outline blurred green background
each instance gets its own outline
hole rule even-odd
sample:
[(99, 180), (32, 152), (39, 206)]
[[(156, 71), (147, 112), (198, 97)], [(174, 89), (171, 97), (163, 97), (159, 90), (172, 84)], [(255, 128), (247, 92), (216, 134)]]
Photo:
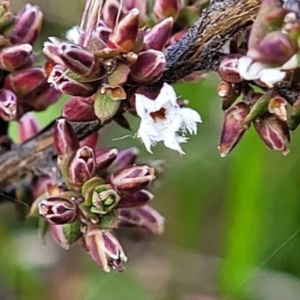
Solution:
[[(286, 157), (279, 153), (268, 151), (251, 128), (237, 147), (227, 158), (221, 159), (217, 150), (223, 115), (216, 92), (217, 76), (211, 73), (206, 80), (197, 84), (177, 84), (177, 93), (190, 100), (190, 106), (199, 111), (204, 122), (198, 126), (198, 136), (193, 136), (183, 148), (187, 155), (182, 157), (160, 145), (154, 148), (154, 156), (147, 153), (139, 141), (133, 138), (138, 125), (138, 119), (131, 117), (133, 132), (129, 133), (113, 123), (100, 132), (100, 146), (123, 148), (135, 146), (141, 149), (140, 157), (166, 160), (166, 170), (153, 189), (155, 196), (153, 204), (166, 218), (165, 233), (160, 236), (146, 237), (132, 235), (125, 231), (119, 235), (129, 257), (124, 274), (105, 274), (94, 264), (83, 250), (76, 246), (65, 252), (52, 242), (48, 235), (44, 241), (39, 237), (32, 221), (26, 221), (24, 225), (17, 222), (13, 204), (9, 203), (0, 206), (0, 299), (91, 300), (151, 300), (215, 300), (219, 299), (286, 300), (300, 299), (300, 130), (292, 133), (291, 153)], [(83, 1), (40, 1), (35, 2), (44, 9), (47, 24), (44, 28), (44, 36), (50, 35), (63, 36), (65, 28), (55, 25), (73, 26), (79, 17)], [(63, 101), (43, 112), (36, 115), (43, 127), (59, 114)], [(17, 10), (22, 5), (22, 1), (11, 1)], [(12, 135), (16, 138), (16, 123), (11, 129)]]

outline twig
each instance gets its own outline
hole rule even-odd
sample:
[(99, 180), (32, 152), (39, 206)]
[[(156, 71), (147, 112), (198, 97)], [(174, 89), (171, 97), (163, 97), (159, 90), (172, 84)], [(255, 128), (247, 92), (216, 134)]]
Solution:
[[(222, 55), (222, 47), (238, 32), (245, 29), (255, 18), (260, 4), (260, 0), (216, 0), (211, 2), (209, 8), (204, 12), (199, 20), (187, 33), (184, 38), (173, 45), (166, 50), (167, 69), (157, 84), (164, 82), (173, 83), (187, 75), (195, 71), (205, 71), (216, 70)], [(0, 156), (0, 192), (12, 185), (28, 174), (33, 174), (37, 175), (48, 174), (55, 168), (55, 151), (53, 145), (53, 127), (54, 121), (41, 132), (38, 135)], [(73, 123), (72, 125), (79, 139), (83, 139), (91, 133), (101, 128), (102, 126), (99, 121), (82, 123)]]

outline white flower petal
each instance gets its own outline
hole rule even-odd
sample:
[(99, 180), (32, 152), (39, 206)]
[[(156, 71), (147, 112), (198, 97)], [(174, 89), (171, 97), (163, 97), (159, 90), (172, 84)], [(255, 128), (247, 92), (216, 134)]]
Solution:
[(280, 71), (280, 68), (268, 68), (270, 69), (265, 69), (261, 71), (259, 79), (269, 87), (272, 88), (274, 84), (284, 79), (286, 75), (286, 72), (282, 71)]
[(177, 103), (177, 99), (176, 94), (174, 88), (170, 85), (166, 83), (164, 83), (163, 87), (162, 87), (160, 92), (155, 101), (156, 103), (156, 110), (160, 110), (163, 107), (169, 102), (173, 105), (174, 105)]

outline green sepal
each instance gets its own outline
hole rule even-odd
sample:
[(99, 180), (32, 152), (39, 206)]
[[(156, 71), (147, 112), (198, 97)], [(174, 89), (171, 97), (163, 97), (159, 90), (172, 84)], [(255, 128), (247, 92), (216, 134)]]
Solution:
[(103, 229), (110, 229), (117, 228), (117, 214), (116, 210), (114, 210), (102, 216), (101, 217), (100, 224), (100, 228)]
[(103, 123), (114, 116), (118, 110), (122, 102), (118, 101), (114, 101), (107, 91), (103, 93), (99, 90), (95, 93), (94, 110), (95, 114), (100, 120)]
[(92, 194), (94, 189), (98, 186), (104, 184), (105, 181), (102, 178), (98, 177), (93, 177), (84, 183), (81, 190), (83, 197), (84, 195), (85, 201), (85, 205), (87, 206), (91, 206), (92, 204)]
[(82, 235), (82, 233), (80, 229), (80, 222), (81, 221), (77, 220), (72, 223), (66, 224), (63, 225), (63, 232), (66, 239), (70, 245), (77, 241)]

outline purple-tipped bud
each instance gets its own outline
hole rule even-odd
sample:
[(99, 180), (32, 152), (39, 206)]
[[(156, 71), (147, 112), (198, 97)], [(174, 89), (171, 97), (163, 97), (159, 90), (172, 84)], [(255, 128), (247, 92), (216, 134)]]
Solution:
[(94, 149), (96, 146), (98, 142), (98, 139), (99, 135), (97, 131), (93, 133), (88, 136), (81, 141), (80, 140), (80, 145), (81, 147), (86, 146), (87, 146)]
[(273, 97), (270, 101), (268, 105), (268, 111), (273, 114), (277, 115), (279, 119), (283, 121), (287, 121), (287, 101), (283, 98), (279, 96), (275, 97)]
[(146, 204), (152, 200), (154, 196), (149, 191), (145, 190), (140, 190), (134, 193), (131, 193), (122, 197), (118, 205), (118, 208), (126, 208), (137, 207), (142, 206)]
[(95, 151), (96, 163), (96, 167), (97, 173), (105, 170), (109, 167), (116, 158), (118, 154), (118, 150), (113, 148), (109, 148), (105, 149), (99, 149)]
[(92, 228), (87, 231), (85, 238), (85, 243), (88, 251), (94, 261), (106, 272), (110, 272), (110, 268), (116, 269), (118, 271), (123, 271), (121, 263), (127, 261), (127, 258), (123, 248), (114, 234), (110, 231), (106, 230), (102, 230), (98, 228)]
[(60, 45), (62, 42), (62, 41), (54, 37), (51, 37), (49, 38), (50, 42), (48, 42), (48, 41), (44, 43), (43, 52), (46, 57), (51, 63), (51, 64), (56, 65), (54, 64), (64, 65), (64, 63), (60, 55)]
[(225, 113), (222, 131), (219, 146), (219, 150), (221, 157), (225, 157), (237, 144), (241, 139), (245, 132), (248, 128), (248, 126), (244, 124), (244, 120), (249, 112), (249, 107), (245, 102), (240, 102), (228, 109)]
[(60, 196), (55, 197), (51, 197), (47, 199), (40, 202), (38, 206), (39, 208), (39, 214), (52, 224), (60, 224), (71, 223), (75, 221), (78, 216), (78, 207), (75, 202), (75, 198), (70, 200), (67, 198)]
[(223, 80), (228, 82), (231, 83), (238, 83), (243, 81), (243, 79), (240, 75), (238, 69), (238, 64), (239, 60), (242, 56), (237, 54), (233, 54), (231, 55), (227, 55), (221, 62), (218, 69), (218, 72), (220, 76)]
[(121, 6), (119, 1), (115, 0), (111, 0), (105, 2), (102, 9), (102, 19), (106, 25), (110, 28), (115, 28), (115, 26), (117, 19), (118, 15), (120, 15), (120, 19), (124, 17), (125, 13), (123, 6)]
[(279, 119), (279, 117), (273, 114), (266, 113), (266, 114), (260, 117), (256, 118), (254, 122), (254, 126), (259, 136), (268, 148), (275, 151), (282, 151), (283, 155), (287, 155), (289, 152), (288, 145), (290, 140), (290, 136), (287, 124), (286, 122)]
[(59, 46), (59, 54), (61, 59), (64, 63), (64, 65), (72, 71), (76, 73), (85, 77), (101, 78), (105, 74), (105, 70), (103, 64), (101, 64), (99, 59), (95, 57), (95, 55), (79, 45), (74, 44), (66, 42), (62, 42)]
[(25, 66), (29, 65), (33, 62), (32, 47), (30, 44), (19, 44), (21, 45), (16, 45), (3, 48), (0, 53), (0, 68), (9, 71), (15, 71), (15, 70)]
[(79, 148), (79, 142), (74, 131), (72, 127), (68, 121), (64, 119), (58, 119), (56, 122), (54, 129), (54, 143), (56, 150), (56, 151), (59, 156), (67, 154), (71, 154)]
[(93, 97), (71, 97), (66, 103), (63, 108), (62, 112), (62, 116), (66, 118), (67, 120), (71, 121), (84, 122), (96, 120), (97, 118), (94, 112), (94, 101)]
[(42, 12), (40, 11), (38, 7), (30, 4), (26, 4), (22, 10), (21, 10), (17, 16), (17, 20), (10, 38), (13, 44), (20, 43), (28, 43), (32, 44), (36, 39), (41, 29), (42, 24), (43, 16)]
[(18, 101), (17, 97), (11, 90), (5, 89), (1, 89), (0, 92), (0, 115), (4, 120), (9, 121), (14, 120), (17, 118), (18, 112)]
[(121, 226), (137, 227), (140, 229), (153, 234), (161, 234), (164, 230), (164, 219), (156, 210), (152, 208), (148, 205), (145, 205), (141, 207), (131, 208), (126, 208), (118, 209), (118, 225)]
[(133, 80), (137, 82), (142, 83), (150, 82), (157, 79), (161, 76), (165, 69), (166, 63), (165, 55), (161, 51), (153, 50), (149, 50), (139, 53), (137, 61), (131, 67), (131, 76)]
[(148, 32), (146, 34), (144, 38), (144, 50), (151, 49), (158, 50), (162, 50), (168, 41), (170, 37), (173, 25), (173, 18), (169, 17), (157, 24)]
[(134, 164), (138, 154), (139, 154), (139, 152), (138, 148), (132, 147), (123, 150), (118, 153), (117, 157), (109, 168), (111, 173), (115, 172), (129, 166)]
[(14, 92), (19, 95), (23, 95), (27, 94), (31, 92), (46, 82), (46, 76), (45, 71), (43, 68), (37, 67), (31, 67), (33, 68), (28, 68), (18, 71), (11, 73), (5, 78), (5, 82), (4, 84), (5, 88), (10, 89)]
[(128, 52), (132, 50), (134, 48), (137, 37), (139, 24), (139, 10), (135, 8), (134, 8), (116, 25), (113, 32), (110, 36), (108, 42), (108, 44), (110, 47), (119, 49), (123, 52)]
[(54, 87), (63, 93), (73, 96), (87, 97), (90, 96), (95, 93), (96, 89), (92, 84), (86, 83), (81, 83), (73, 79), (67, 75), (63, 68), (59, 65), (55, 65), (52, 70), (50, 75), (48, 79), (48, 82), (53, 84)]
[(92, 178), (95, 174), (96, 168), (96, 164), (95, 157), (93, 149), (85, 146), (78, 149), (71, 157), (69, 161), (67, 169), (68, 181), (71, 186), (75, 188), (80, 188), (88, 179)]
[(183, 4), (181, 0), (167, 0), (169, 1), (161, 0), (155, 0), (154, 4), (153, 13), (157, 20), (163, 20), (169, 17), (173, 17), (174, 20), (176, 20), (179, 14), (179, 13), (183, 6)]
[(132, 165), (119, 170), (111, 175), (109, 179), (110, 183), (120, 192), (134, 192), (140, 190), (144, 188), (155, 179), (154, 169), (149, 167), (145, 165)]
[(296, 43), (286, 34), (280, 31), (276, 31), (268, 34), (261, 40), (257, 47), (249, 49), (247, 55), (255, 60), (263, 63), (270, 64), (273, 66), (280, 66), (287, 62), (297, 51), (298, 49), (297, 43)]
[(26, 113), (21, 119), (18, 128), (19, 138), (20, 142), (23, 142), (29, 139), (35, 135), (39, 132), (41, 128), (36, 119), (33, 113)]
[(76, 220), (75, 222), (61, 225), (56, 225), (50, 224), (50, 231), (53, 239), (57, 244), (63, 248), (63, 249), (68, 250), (72, 244), (78, 240), (79, 240), (82, 235), (82, 233), (80, 229), (80, 222)]

